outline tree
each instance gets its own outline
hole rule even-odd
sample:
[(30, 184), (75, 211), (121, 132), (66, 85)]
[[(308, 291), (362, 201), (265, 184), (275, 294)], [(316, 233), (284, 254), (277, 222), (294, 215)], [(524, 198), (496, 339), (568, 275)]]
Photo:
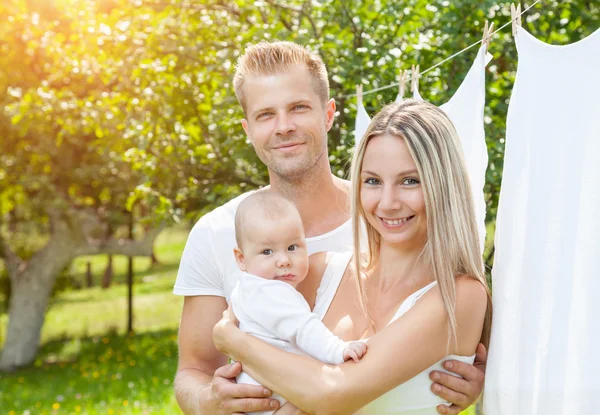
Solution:
[(155, 226), (141, 242), (115, 237), (108, 229), (117, 229), (127, 219), (123, 212), (134, 187), (143, 181), (143, 173), (133, 168), (122, 156), (131, 143), (123, 138), (128, 126), (119, 123), (127, 117), (121, 115), (126, 108), (124, 97), (110, 85), (119, 77), (103, 78), (106, 74), (95, 70), (95, 63), (88, 58), (96, 51), (87, 49), (91, 45), (97, 47), (97, 37), (86, 39), (95, 10), (89, 7), (71, 15), (48, 4), (38, 4), (36, 10), (23, 2), (4, 2), (0, 8), (11, 24), (2, 26), (1, 49), (8, 51), (2, 58), (2, 68), (11, 68), (0, 75), (2, 113), (2, 164), (0, 196), (1, 217), (11, 211), (16, 232), (8, 233), (5, 225), (0, 234), (0, 249), (11, 283), (11, 294), (8, 329), (0, 364), (0, 369), (9, 370), (30, 363), (35, 357), (49, 296), (57, 276), (76, 256), (100, 253), (134, 255), (151, 255), (153, 241), (161, 226)]
[[(394, 83), (399, 70), (418, 63), (423, 70), (480, 39), (484, 20), (489, 18), (498, 28), (510, 19), (509, 3), (490, 0), (469, 1), (411, 0), (400, 3), (391, 0), (346, 2), (338, 0), (309, 1), (301, 0), (249, 2), (242, 0), (206, 0), (202, 2), (159, 0), (50, 1), (8, 0), (0, 4), (0, 13), (8, 18), (0, 28), (0, 220), (0, 250), (13, 285), (7, 339), (0, 363), (0, 369), (9, 369), (30, 363), (34, 358), (50, 290), (58, 273), (77, 255), (94, 253), (151, 255), (151, 240), (158, 231), (156, 223), (195, 217), (246, 190), (267, 184), (267, 175), (247, 141), (239, 122), (243, 115), (233, 93), (232, 83), (235, 61), (248, 44), (264, 40), (280, 39), (297, 41), (320, 54), (328, 67), (332, 96), (336, 98), (339, 115), (329, 137), (330, 158), (335, 174), (345, 177), (353, 143), (355, 100), (348, 96), (360, 82), (366, 91)], [(504, 124), (517, 58), (509, 28), (493, 37), (490, 51), (496, 56), (489, 68), (486, 116), (490, 162), (487, 179), (488, 219), (493, 221), (499, 192), (504, 140)], [(556, 43), (569, 43), (585, 36), (598, 27), (598, 6), (591, 1), (552, 1), (534, 7), (523, 21), (527, 29), (540, 39)], [(438, 104), (447, 101), (461, 83), (476, 53), (474, 48), (430, 72), (420, 80), (422, 96)], [(146, 240), (138, 242), (116, 238), (114, 233), (127, 221), (123, 210), (131, 210), (134, 204), (146, 205), (147, 223), (154, 224)], [(365, 96), (368, 111), (373, 113), (396, 97), (396, 87)], [(9, 213), (16, 232), (8, 232), (7, 220)]]

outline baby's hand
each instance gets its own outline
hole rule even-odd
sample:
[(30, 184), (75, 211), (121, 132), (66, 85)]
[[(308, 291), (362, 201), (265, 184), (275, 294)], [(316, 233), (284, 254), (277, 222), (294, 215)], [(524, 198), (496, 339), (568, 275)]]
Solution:
[(350, 342), (343, 351), (343, 355), (344, 361), (350, 360), (351, 359), (357, 362), (362, 358), (367, 351), (367, 344), (364, 342), (357, 341), (355, 342)]

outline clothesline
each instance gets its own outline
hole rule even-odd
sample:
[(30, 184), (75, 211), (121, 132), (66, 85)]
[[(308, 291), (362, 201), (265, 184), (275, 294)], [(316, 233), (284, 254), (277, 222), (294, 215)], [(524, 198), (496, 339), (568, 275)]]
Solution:
[[(475, 46), (481, 44), (483, 40), (482, 39), (468, 46), (429, 68), (419, 73), (419, 77), (421, 77), (428, 72), (440, 66), (450, 60), (456, 57)], [(362, 92), (363, 96), (377, 92), (387, 89), (400, 86), (398, 81), (389, 85), (384, 86)], [(511, 16), (511, 20), (490, 34), (488, 35), (488, 39), (498, 32), (505, 28), (513, 22), (513, 18)], [(519, 15), (522, 15), (542, 0), (536, 0), (533, 4), (524, 9)], [(342, 99), (355, 97), (357, 96), (356, 92), (351, 94), (349, 94), (336, 97), (338, 99)], [(412, 73), (411, 76), (406, 79), (408, 80), (412, 80)]]

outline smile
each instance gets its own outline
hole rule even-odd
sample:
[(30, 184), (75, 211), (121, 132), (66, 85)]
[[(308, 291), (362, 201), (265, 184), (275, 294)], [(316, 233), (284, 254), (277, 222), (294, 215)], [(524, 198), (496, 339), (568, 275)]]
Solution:
[(292, 151), (300, 147), (304, 143), (290, 143), (276, 147), (275, 148), (275, 149), (280, 151), (287, 152)]
[(414, 216), (415, 215), (404, 218), (398, 219), (387, 219), (379, 217), (379, 218), (383, 223), (385, 225), (388, 227), (399, 227), (403, 225), (407, 222), (414, 218)]

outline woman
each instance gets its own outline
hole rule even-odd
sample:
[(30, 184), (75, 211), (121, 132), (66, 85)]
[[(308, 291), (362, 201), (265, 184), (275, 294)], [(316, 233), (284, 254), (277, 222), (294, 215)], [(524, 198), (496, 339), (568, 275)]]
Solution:
[(439, 108), (421, 101), (406, 100), (388, 105), (372, 121), (354, 156), (352, 170), (354, 235), (360, 235), (362, 225), (366, 230), (366, 240), (355, 237), (353, 253), (329, 256), (318, 254), (313, 257), (313, 272), (324, 272), (318, 303), (326, 306), (324, 322), (335, 334), (345, 340), (368, 339), (368, 352), (360, 362), (331, 366), (304, 356), (293, 355), (276, 349), (238, 330), (227, 315), (215, 329), (215, 343), (222, 352), (241, 362), (245, 371), (265, 386), (282, 395), (303, 411), (313, 414), (436, 414), (440, 399), (429, 390), (428, 374), (432, 369), (443, 370), (441, 364), (447, 357), (472, 363), (478, 342), (488, 345), (491, 316), (491, 299), (486, 285), (470, 188), (459, 140), (451, 121)]

